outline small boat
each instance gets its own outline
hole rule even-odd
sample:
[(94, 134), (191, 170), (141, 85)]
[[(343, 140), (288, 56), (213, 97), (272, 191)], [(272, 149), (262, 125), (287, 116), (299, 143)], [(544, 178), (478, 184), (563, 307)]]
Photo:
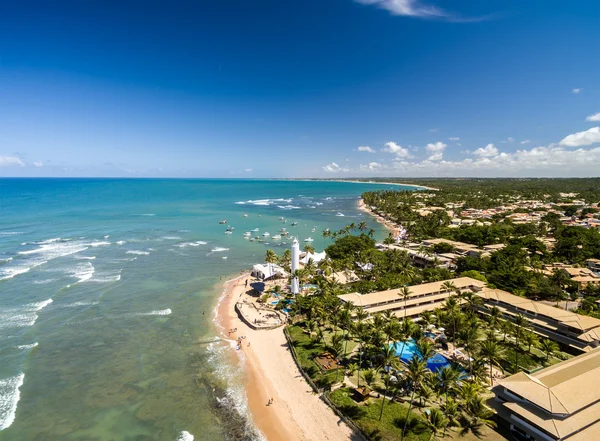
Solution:
[(304, 242), (313, 242), (313, 239), (310, 237), (309, 237), (305, 239)]
[(250, 238), (249, 240), (250, 242), (254, 242), (256, 240), (254, 238)]
[(289, 234), (289, 232), (285, 231), (283, 232), (281, 232), (281, 236), (288, 236)]
[(281, 228), (280, 230), (281, 232), (285, 232), (286, 230), (286, 228)]
[(291, 225), (293, 226), (297, 226), (298, 223), (297, 222), (293, 222)]
[(228, 226), (226, 230), (227, 231), (231, 232), (235, 230), (235, 228), (231, 226)]
[(258, 232), (259, 230), (259, 228), (255, 228), (255, 229), (250, 230), (253, 232)]
[(248, 214), (243, 214), (243, 217), (248, 217)]
[(276, 240), (280, 240), (282, 236), (280, 235), (275, 235), (271, 237), (273, 238), (272, 239)]
[(222, 220), (218, 222), (220, 223), (218, 224), (226, 224), (227, 222), (227, 220)]
[(316, 228), (313, 227), (311, 231), (314, 233), (315, 231), (316, 233)]
[(263, 235), (263, 237), (269, 237), (270, 235), (270, 233), (268, 232), (264, 232)]
[(245, 232), (244, 235), (244, 237), (251, 237), (251, 232)]
[(282, 221), (286, 219), (284, 217), (280, 217), (280, 218), (278, 219)]

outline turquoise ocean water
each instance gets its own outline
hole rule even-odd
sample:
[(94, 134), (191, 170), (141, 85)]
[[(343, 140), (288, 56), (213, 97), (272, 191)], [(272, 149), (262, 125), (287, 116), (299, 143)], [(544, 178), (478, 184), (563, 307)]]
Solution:
[[(240, 367), (229, 365), (225, 354), (230, 344), (218, 340), (212, 319), (219, 290), (214, 287), (223, 278), (262, 261), (267, 247), (282, 253), (290, 241), (266, 239), (269, 245), (245, 240), (242, 233), (255, 228), (275, 234), (283, 227), (302, 240), (313, 237), (312, 245), (319, 251), (329, 243), (319, 235), (324, 228), (338, 229), (349, 223), (367, 220), (380, 238), (386, 233), (372, 220), (355, 209), (361, 192), (390, 186), (331, 182), (279, 181), (75, 179), (0, 179), (0, 441), (57, 440), (219, 440), (260, 438), (247, 419), (242, 389), (236, 381)], [(228, 236), (219, 221), (225, 220), (236, 229)]]

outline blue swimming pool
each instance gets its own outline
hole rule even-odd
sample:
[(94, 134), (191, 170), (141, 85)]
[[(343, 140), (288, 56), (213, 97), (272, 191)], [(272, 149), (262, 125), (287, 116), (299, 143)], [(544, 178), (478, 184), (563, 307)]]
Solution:
[[(403, 362), (408, 363), (413, 358), (414, 354), (418, 354), (415, 341), (411, 339), (404, 342), (396, 342), (390, 345), (395, 351), (395, 355), (399, 357)], [(450, 365), (451, 363), (447, 358), (437, 352), (436, 354), (427, 360), (427, 368), (433, 372), (438, 372), (446, 366)]]

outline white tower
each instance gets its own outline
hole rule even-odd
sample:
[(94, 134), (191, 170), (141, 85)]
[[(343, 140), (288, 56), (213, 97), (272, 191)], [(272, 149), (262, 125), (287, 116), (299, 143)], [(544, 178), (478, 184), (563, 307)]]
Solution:
[[(298, 240), (295, 237), (292, 243), (291, 254), (292, 254), (291, 261), (291, 270), (292, 274), (299, 269), (299, 263), (300, 249)], [(298, 294), (300, 290), (299, 289), (299, 282), (297, 277), (293, 277), (291, 283), (291, 292), (294, 294)]]

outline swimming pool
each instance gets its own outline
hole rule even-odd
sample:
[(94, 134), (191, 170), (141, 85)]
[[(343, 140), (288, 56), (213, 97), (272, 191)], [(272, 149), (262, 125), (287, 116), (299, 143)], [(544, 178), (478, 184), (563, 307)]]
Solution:
[[(418, 351), (414, 340), (411, 339), (404, 342), (396, 342), (390, 345), (395, 351), (395, 355), (399, 357), (403, 362), (408, 363)], [(450, 365), (451, 363), (447, 358), (440, 354), (437, 353), (427, 360), (427, 368), (433, 372), (438, 372), (446, 366)]]

